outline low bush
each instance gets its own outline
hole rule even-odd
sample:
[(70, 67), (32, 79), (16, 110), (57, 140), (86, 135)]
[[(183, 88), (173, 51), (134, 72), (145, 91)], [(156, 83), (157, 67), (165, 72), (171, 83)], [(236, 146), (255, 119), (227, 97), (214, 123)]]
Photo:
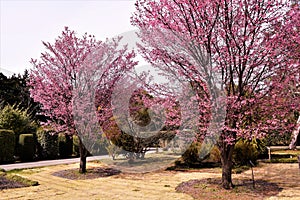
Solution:
[(15, 141), (15, 136), (13, 131), (11, 130), (0, 130), (0, 163), (5, 163), (12, 162), (14, 159)]
[(60, 133), (58, 136), (58, 142), (59, 152), (59, 156), (62, 158), (67, 158), (72, 156), (73, 150), (73, 138), (70, 136), (63, 133)]
[(220, 151), (217, 146), (214, 146), (210, 151), (209, 155), (207, 157), (203, 162), (219, 163), (221, 162), (221, 158)]
[(100, 134), (96, 137), (95, 142), (92, 149), (90, 150), (91, 154), (96, 155), (105, 155), (109, 154), (107, 149), (108, 147), (109, 145), (110, 147), (111, 141), (108, 140), (104, 135), (105, 134)]
[(270, 160), (266, 160), (263, 162), (270, 163), (298, 163), (298, 161), (297, 156), (294, 156), (286, 158), (284, 157), (277, 158), (273, 158)]
[(193, 142), (187, 150), (183, 153), (182, 158), (185, 163), (189, 165), (190, 164), (194, 164), (200, 162), (199, 155), (201, 147), (201, 143), (197, 142)]
[(34, 159), (35, 153), (35, 145), (34, 138), (33, 134), (21, 134), (19, 137), (20, 153), (20, 157), (22, 161), (32, 161)]
[(31, 133), (35, 133), (37, 128), (37, 124), (32, 120), (29, 113), (25, 110), (21, 109), (14, 105), (15, 106), (13, 106), (8, 105), (1, 109), (0, 110), (0, 129), (13, 130), (15, 134), (15, 154), (19, 156), (19, 143), (18, 138), (19, 140), (19, 135), (24, 134)]
[(106, 148), (107, 151), (110, 157), (111, 156), (113, 159), (114, 161), (122, 151), (122, 148), (119, 147), (115, 145), (111, 142), (110, 141)]
[[(221, 161), (220, 151), (219, 150), (217, 146), (210, 147), (206, 147), (209, 149), (201, 149), (201, 145), (203, 145), (199, 142), (195, 142), (191, 144), (191, 145), (182, 156), (182, 162), (186, 165), (191, 167), (212, 166), (218, 166)], [(200, 158), (200, 156), (203, 152), (204, 156), (203, 158)]]
[(233, 161), (236, 166), (238, 166), (249, 165), (250, 159), (254, 164), (255, 162), (256, 164), (259, 153), (256, 143), (253, 141), (252, 141), (241, 139), (236, 144), (234, 148), (233, 157)]
[(38, 144), (40, 148), (39, 154), (42, 159), (53, 159), (57, 158), (59, 153), (58, 142), (58, 137), (54, 132), (50, 130), (46, 130), (42, 128), (41, 128), (36, 131), (37, 138)]
[(74, 135), (73, 138), (73, 155), (77, 157), (80, 156), (79, 145), (79, 139), (77, 135)]

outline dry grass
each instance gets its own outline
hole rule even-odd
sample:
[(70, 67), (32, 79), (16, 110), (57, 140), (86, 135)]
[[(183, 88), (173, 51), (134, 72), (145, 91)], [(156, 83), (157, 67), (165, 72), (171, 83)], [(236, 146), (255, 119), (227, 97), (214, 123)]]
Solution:
[[(176, 199), (190, 200), (194, 198), (189, 194), (176, 192), (175, 188), (182, 183), (194, 180), (199, 183), (194, 187), (199, 194), (205, 194), (202, 199), (216, 199), (216, 197), (230, 199), (242, 199), (246, 200), (245, 196), (261, 199), (261, 198), (280, 199), (300, 199), (300, 180), (298, 164), (264, 164), (260, 167), (254, 169), (256, 179), (261, 181), (257, 181), (257, 187), (264, 185), (273, 186), (272, 190), (263, 189), (261, 193), (257, 190), (252, 192), (249, 182), (251, 175), (251, 171), (247, 171), (240, 174), (233, 174), (233, 181), (241, 186), (231, 191), (221, 191), (217, 184), (201, 182), (207, 180), (213, 180), (218, 181), (221, 175), (219, 169), (202, 169), (192, 172), (159, 171), (150, 173), (137, 174), (123, 173), (107, 177), (101, 177), (83, 180), (72, 180), (65, 178), (54, 176), (53, 173), (70, 169), (78, 168), (78, 164), (72, 164), (70, 165), (63, 165), (18, 171), (14, 172), (19, 175), (39, 182), (40, 186), (5, 190), (0, 191), (0, 199), (96, 199)], [(102, 163), (88, 163), (88, 169), (107, 168)]]

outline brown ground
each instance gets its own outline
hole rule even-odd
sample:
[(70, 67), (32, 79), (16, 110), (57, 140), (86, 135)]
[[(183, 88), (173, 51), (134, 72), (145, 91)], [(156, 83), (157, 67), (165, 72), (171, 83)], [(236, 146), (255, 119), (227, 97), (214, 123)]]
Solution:
[[(251, 169), (241, 174), (234, 174), (233, 179), (237, 187), (230, 191), (224, 190), (219, 187), (220, 173), (220, 169), (202, 169), (191, 172), (159, 171), (150, 173), (138, 174), (123, 173), (112, 175), (106, 166), (96, 163), (87, 163), (91, 174), (95, 174), (91, 177), (80, 177), (80, 175), (76, 175), (78, 164), (54, 166), (35, 169), (28, 169), (16, 173), (22, 176), (39, 182), (40, 186), (4, 190), (0, 191), (0, 199), (85, 199), (168, 199), (180, 199), (187, 200), (196, 198), (199, 199), (240, 199), (244, 200), (251, 199), (300, 199), (300, 171), (297, 164), (264, 164), (260, 167), (254, 168), (256, 183), (256, 189), (252, 190), (251, 175)], [(107, 172), (107, 174), (113, 176), (103, 176), (100, 172)], [(71, 178), (76, 180), (71, 180), (70, 177), (63, 177), (71, 173)], [(177, 191), (184, 191), (184, 193)]]

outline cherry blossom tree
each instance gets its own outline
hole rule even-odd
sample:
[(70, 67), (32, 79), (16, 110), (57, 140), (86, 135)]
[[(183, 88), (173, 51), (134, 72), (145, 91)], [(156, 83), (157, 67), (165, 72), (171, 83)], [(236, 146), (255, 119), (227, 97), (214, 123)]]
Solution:
[(61, 36), (58, 37), (53, 44), (44, 42), (43, 43), (46, 48), (46, 52), (41, 54), (40, 60), (32, 59), (33, 68), (30, 72), (30, 79), (29, 84), (31, 88), (30, 92), (33, 99), (42, 105), (42, 114), (48, 117), (49, 120), (43, 125), (53, 128), (57, 133), (64, 132), (70, 135), (76, 135), (79, 137), (80, 159), (80, 167), (79, 172), (86, 173), (86, 158), (91, 145), (95, 138), (102, 133), (98, 122), (102, 119), (97, 116), (98, 105), (96, 103), (97, 93), (102, 92), (103, 97), (108, 96), (113, 90), (98, 90), (104, 87), (98, 84), (102, 83), (111, 86), (126, 72), (133, 68), (136, 63), (131, 59), (135, 56), (133, 52), (128, 52), (126, 46), (122, 47), (118, 45), (121, 38), (117, 38), (103, 42), (96, 40), (94, 36), (85, 34), (80, 38), (76, 36), (75, 32), (70, 30), (66, 27)]
[[(136, 10), (132, 18), (132, 24), (138, 27), (140, 32), (138, 34), (141, 39), (140, 50), (146, 60), (159, 70), (168, 78), (188, 81), (193, 89), (199, 88), (197, 94), (205, 99), (217, 99), (220, 93), (225, 94), (226, 110), (224, 123), (217, 143), (221, 153), (222, 171), (222, 186), (227, 189), (234, 187), (232, 180), (232, 155), (235, 143), (241, 138), (249, 139), (263, 137), (271, 131), (284, 129), (292, 131), (295, 125), (285, 120), (291, 111), (299, 109), (299, 97), (292, 95), (299, 81), (299, 52), (294, 51), (299, 44), (300, 37), (298, 33), (300, 22), (299, 9), (295, 7), (290, 8), (290, 1), (272, 0), (263, 1), (257, 0), (233, 1), (221, 0), (206, 0), (202, 1), (192, 0), (140, 0), (135, 3)], [(203, 115), (212, 120), (215, 112), (210, 115), (208, 111)], [(211, 109), (208, 103), (200, 109)], [(208, 128), (205, 134), (211, 134)]]

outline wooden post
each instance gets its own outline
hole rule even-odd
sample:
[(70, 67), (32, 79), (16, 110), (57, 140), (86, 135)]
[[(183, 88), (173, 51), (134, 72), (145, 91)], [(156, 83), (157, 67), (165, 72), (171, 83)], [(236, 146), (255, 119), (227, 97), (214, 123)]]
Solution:
[(298, 155), (298, 160), (299, 168), (300, 170), (300, 155)]
[(267, 147), (268, 151), (269, 159), (270, 162), (271, 160), (271, 147)]

